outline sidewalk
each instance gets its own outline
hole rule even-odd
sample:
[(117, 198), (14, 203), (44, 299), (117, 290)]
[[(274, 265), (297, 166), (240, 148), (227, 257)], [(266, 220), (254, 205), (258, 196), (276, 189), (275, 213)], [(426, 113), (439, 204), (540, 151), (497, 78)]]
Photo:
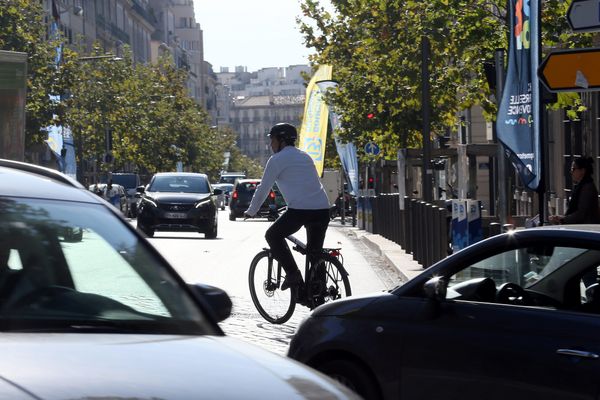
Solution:
[(411, 254), (406, 253), (402, 247), (396, 243), (377, 234), (373, 234), (353, 226), (348, 222), (343, 226), (338, 218), (330, 222), (330, 226), (343, 229), (347, 232), (363, 242), (373, 251), (383, 257), (386, 263), (397, 270), (401, 277), (403, 282), (405, 282), (422, 272), (423, 268), (418, 262), (414, 260)]

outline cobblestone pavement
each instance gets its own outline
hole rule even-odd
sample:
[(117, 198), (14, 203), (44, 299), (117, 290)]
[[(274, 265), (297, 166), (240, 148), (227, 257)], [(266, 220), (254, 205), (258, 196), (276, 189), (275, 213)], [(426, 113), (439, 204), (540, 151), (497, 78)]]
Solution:
[[(308, 308), (298, 305), (291, 319), (284, 324), (279, 325), (270, 323), (263, 319), (256, 310), (248, 293), (248, 296), (232, 297), (233, 307), (232, 315), (220, 324), (221, 327), (226, 334), (254, 344), (280, 355), (286, 355), (289, 344), (299, 324), (310, 312)], [(362, 254), (369, 254), (367, 268), (371, 268), (384, 285), (383, 289), (390, 289), (396, 286), (401, 280), (396, 270), (386, 264), (383, 257), (377, 255), (358, 239), (354, 237), (351, 241)]]

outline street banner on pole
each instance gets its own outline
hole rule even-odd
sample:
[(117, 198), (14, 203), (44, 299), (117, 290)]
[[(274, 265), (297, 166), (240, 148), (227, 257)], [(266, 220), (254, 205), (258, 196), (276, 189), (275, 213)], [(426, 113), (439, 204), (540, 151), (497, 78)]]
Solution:
[(504, 146), (505, 153), (516, 168), (524, 185), (533, 190), (538, 188), (541, 176), (541, 156), (539, 98), (539, 86), (537, 78), (537, 70), (539, 62), (539, 12), (540, 0), (523, 1), (519, 0), (509, 0), (510, 12), (510, 35), (507, 76), (497, 116), (497, 136)]
[(319, 176), (322, 175), (323, 169), (328, 119), (328, 108), (322, 97), (322, 91), (316, 83), (318, 81), (332, 79), (332, 67), (328, 65), (321, 65), (311, 79), (306, 90), (306, 96), (304, 114), (300, 131), (299, 144), (299, 148), (309, 154), (313, 159)]
[[(356, 146), (352, 142), (344, 143), (338, 137), (337, 132), (341, 127), (339, 116), (335, 110), (331, 107), (329, 107), (329, 120), (338, 154), (349, 184), (349, 193), (354, 196), (357, 196), (359, 188), (358, 184), (359, 180), (358, 173), (358, 166)], [(337, 87), (337, 82), (330, 80), (316, 82), (323, 94), (329, 89)]]

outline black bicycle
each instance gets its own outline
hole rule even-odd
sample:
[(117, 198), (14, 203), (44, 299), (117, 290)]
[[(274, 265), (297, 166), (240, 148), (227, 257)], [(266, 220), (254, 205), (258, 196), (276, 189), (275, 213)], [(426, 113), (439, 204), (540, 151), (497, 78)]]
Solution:
[(343, 258), (339, 248), (325, 248), (315, 253), (307, 254), (306, 244), (291, 235), (286, 238), (295, 245), (291, 248), (305, 256), (305, 263), (304, 284), (300, 286), (293, 286), (283, 292), (280, 288), (285, 278), (285, 271), (280, 263), (274, 259), (270, 250), (265, 248), (255, 256), (251, 263), (249, 271), (249, 283), (252, 300), (259, 313), (269, 322), (281, 325), (290, 319), (294, 311), (297, 302), (312, 309), (322, 304), (351, 295), (351, 290), (347, 272), (343, 265)]

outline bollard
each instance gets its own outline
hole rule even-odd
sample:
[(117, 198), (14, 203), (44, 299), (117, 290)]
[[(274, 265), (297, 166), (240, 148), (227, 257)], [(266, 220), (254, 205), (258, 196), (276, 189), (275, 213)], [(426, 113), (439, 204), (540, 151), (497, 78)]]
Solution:
[(491, 237), (497, 235), (501, 233), (501, 224), (498, 222), (491, 222), (489, 225), (489, 237)]
[(373, 231), (373, 224), (372, 209), (371, 196), (366, 196), (368, 197), (365, 197), (365, 230), (368, 232), (372, 233)]
[(357, 206), (357, 216), (358, 228), (363, 230), (365, 229), (364, 214), (364, 196), (360, 196), (358, 197)]

